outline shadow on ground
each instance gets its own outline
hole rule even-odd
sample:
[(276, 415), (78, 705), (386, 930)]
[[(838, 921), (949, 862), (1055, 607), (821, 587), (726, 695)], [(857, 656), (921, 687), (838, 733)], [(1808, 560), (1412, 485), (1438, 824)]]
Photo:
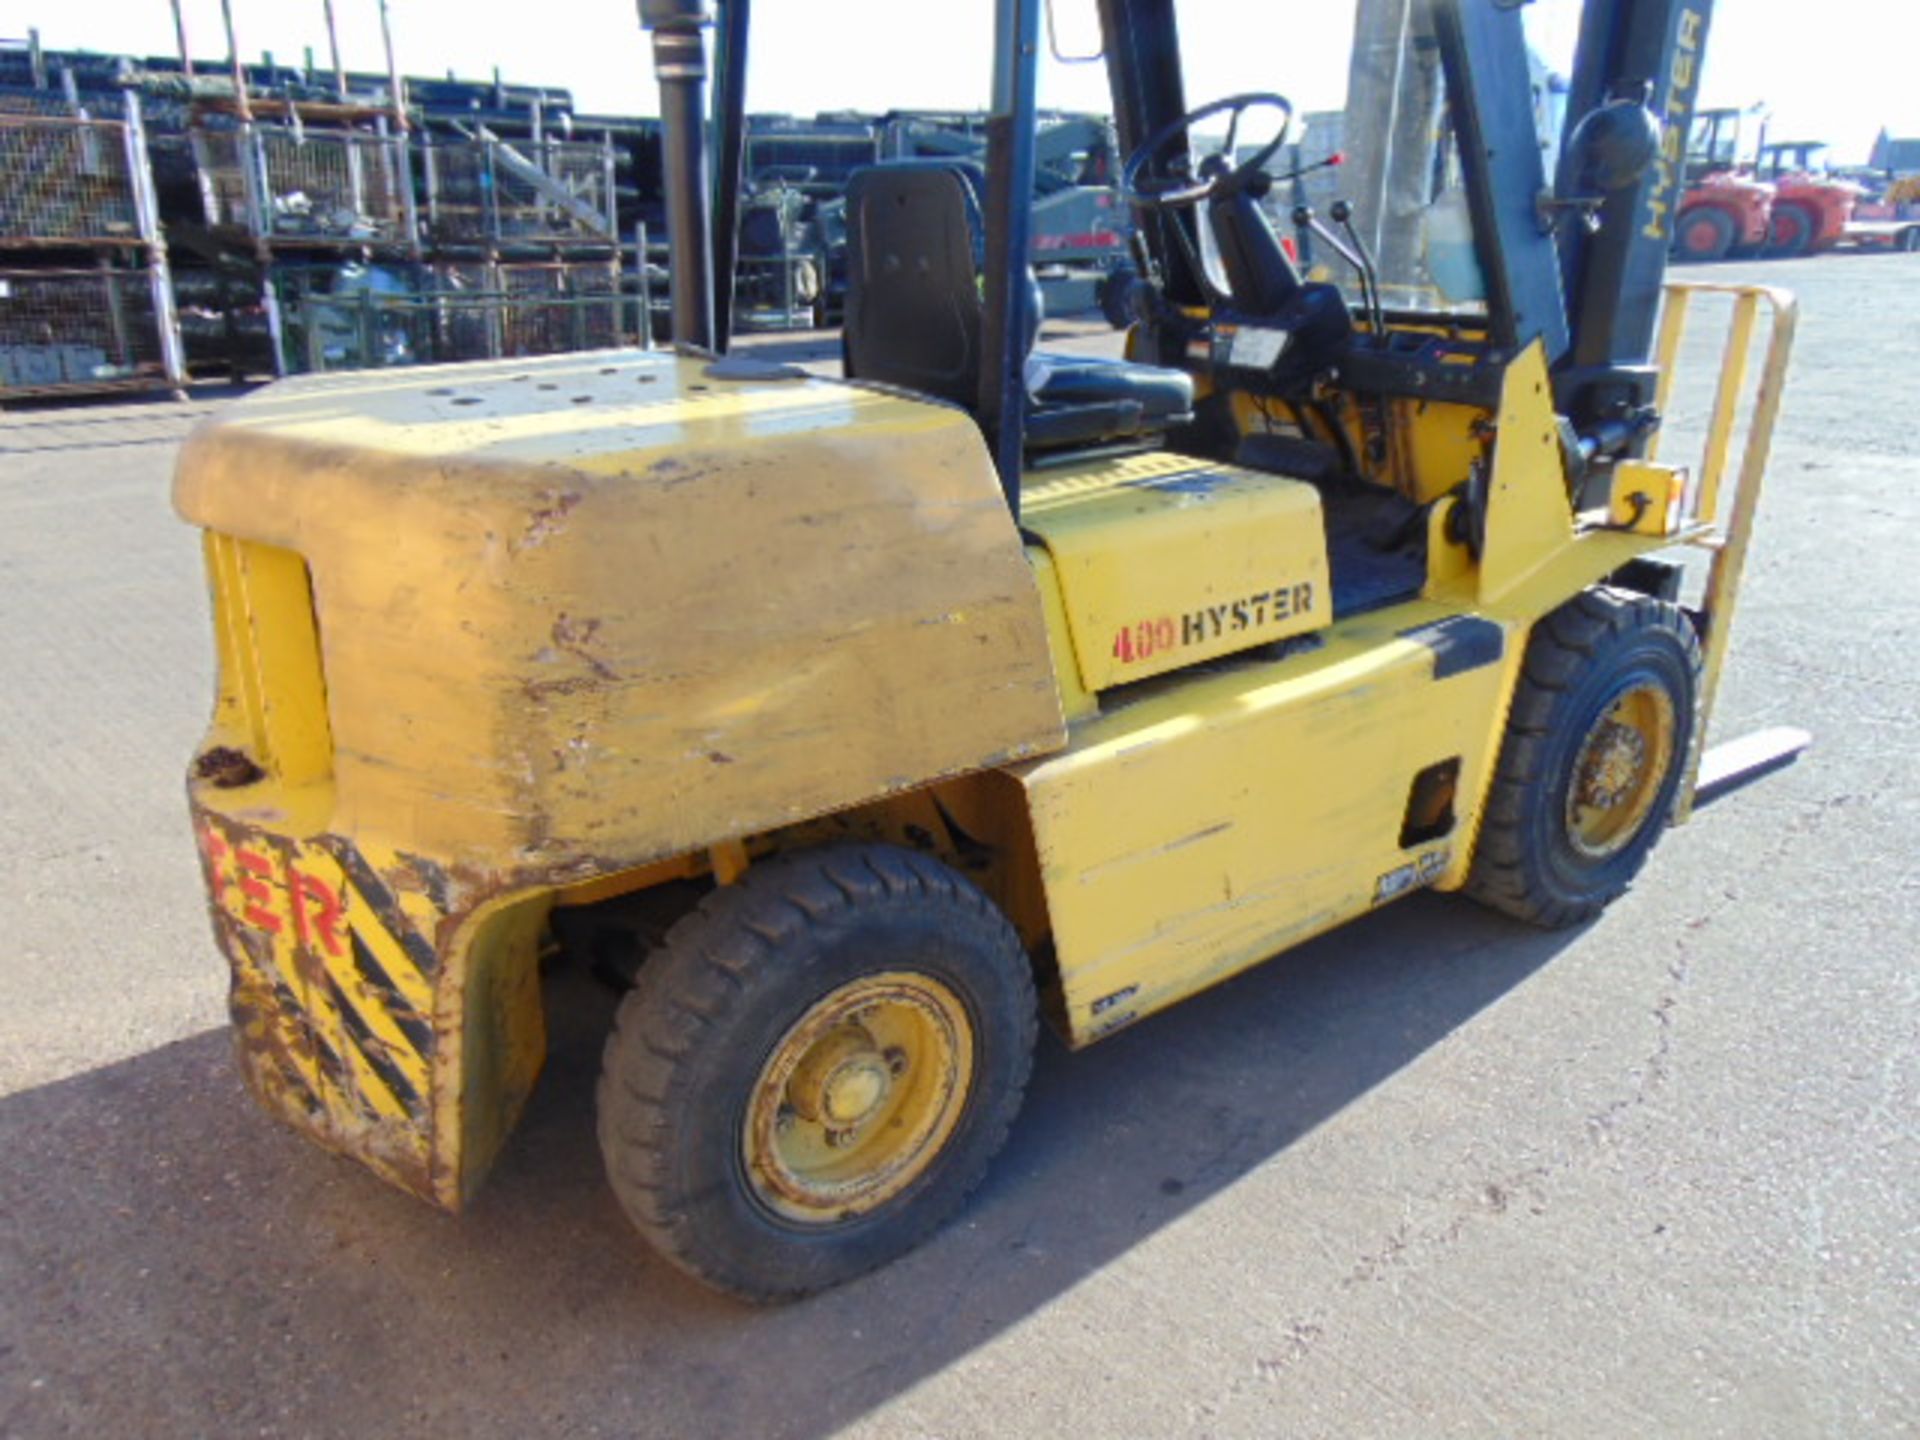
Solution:
[(603, 1182), (591, 1126), (592, 1081), (613, 998), (577, 971), (553, 978), (553, 1057), (519, 1134), (475, 1206), (458, 1220), (444, 1218), (271, 1124), (243, 1094), (216, 1031), (0, 1103), (0, 1433), (102, 1433), (395, 1433), (404, 1422), (523, 1434), (646, 1433), (816, 1436), (844, 1424), (982, 1344), (1256, 1167), (1287, 1166), (1290, 1144), (1521, 983), (1566, 944), (1440, 897), (1421, 896), (1312, 944), (1075, 1057), (1046, 1038), (1025, 1113), (983, 1189), (951, 1227), (905, 1260), (847, 1288), (783, 1310), (755, 1311), (706, 1293), (651, 1256), (632, 1235)]

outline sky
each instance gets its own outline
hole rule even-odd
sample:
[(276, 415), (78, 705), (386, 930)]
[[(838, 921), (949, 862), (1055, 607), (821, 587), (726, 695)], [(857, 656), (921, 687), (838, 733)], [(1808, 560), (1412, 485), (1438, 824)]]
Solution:
[[(1828, 138), (1843, 162), (1863, 161), (1882, 124), (1903, 135), (1920, 136), (1920, 87), (1912, 79), (1912, 57), (1920, 47), (1920, 16), (1906, 0), (1823, 0), (1816, 8), (1786, 0), (1718, 0), (1703, 83), (1704, 105), (1769, 103), (1776, 138)], [(752, 110), (808, 114), (827, 109), (980, 108), (987, 96), (992, 0), (756, 0), (748, 86)], [(646, 45), (632, 0), (547, 0), (536, 6), (463, 0), (389, 0), (400, 66), (405, 73), (487, 78), (498, 64), (509, 81), (569, 88), (582, 111), (649, 115), (658, 108)], [(1191, 103), (1247, 89), (1279, 90), (1304, 111), (1342, 103), (1354, 0), (1180, 0)], [(172, 55), (175, 44), (170, 0), (0, 0), (0, 38), (18, 39), (36, 25), (48, 47)], [(323, 0), (232, 0), (241, 51), (251, 59), (270, 49), (281, 63), (298, 63), (307, 45), (327, 63)], [(345, 64), (358, 70), (384, 70), (377, 0), (334, 0)], [(1047, 62), (1041, 101), (1058, 109), (1108, 109), (1102, 67)], [(1570, 61), (1579, 0), (1537, 0), (1528, 10), (1530, 30), (1563, 71)], [(225, 55), (220, 0), (180, 0), (196, 56)], [(1089, 50), (1094, 0), (1053, 0), (1062, 52)]]

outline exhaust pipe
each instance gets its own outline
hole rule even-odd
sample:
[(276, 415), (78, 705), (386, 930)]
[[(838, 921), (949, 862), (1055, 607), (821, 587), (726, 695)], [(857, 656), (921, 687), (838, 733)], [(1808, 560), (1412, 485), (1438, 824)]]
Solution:
[(659, 85), (668, 233), (673, 344), (711, 352), (714, 347), (714, 311), (710, 195), (704, 127), (706, 68), (703, 29), (711, 22), (705, 0), (637, 0), (642, 28), (651, 32), (655, 75)]

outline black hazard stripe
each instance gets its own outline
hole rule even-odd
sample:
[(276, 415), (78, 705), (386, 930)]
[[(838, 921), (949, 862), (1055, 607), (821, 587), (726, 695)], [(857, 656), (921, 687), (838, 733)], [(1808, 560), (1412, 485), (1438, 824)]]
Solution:
[(423, 1098), (386, 1052), (386, 1043), (373, 1033), (336, 981), (329, 976), (327, 982), (328, 991), (341, 1017), (347, 1037), (377, 1076), (414, 1119), (421, 1119), (424, 1113)]
[(437, 973), (438, 963), (433, 947), (416, 930), (399, 905), (392, 892), (351, 844), (335, 837), (326, 837), (321, 843), (339, 864), (367, 906), (429, 984)]
[(1496, 663), (1503, 658), (1505, 650), (1505, 631), (1498, 623), (1477, 616), (1458, 615), (1399, 631), (1397, 637), (1417, 643), (1432, 651), (1433, 679), (1442, 680)]
[(433, 1051), (433, 1035), (431, 1027), (404, 996), (358, 931), (349, 929), (349, 936), (355, 967), (361, 978), (423, 1061), (431, 1060)]

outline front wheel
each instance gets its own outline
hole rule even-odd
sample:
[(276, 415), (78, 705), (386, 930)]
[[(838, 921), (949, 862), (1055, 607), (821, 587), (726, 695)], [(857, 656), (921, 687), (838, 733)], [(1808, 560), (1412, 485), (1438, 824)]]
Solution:
[(1029, 961), (1011, 925), (971, 883), (932, 859), (893, 847), (848, 845), (803, 852), (755, 866), (738, 884), (713, 891), (642, 967), (606, 1050), (599, 1094), (600, 1140), (613, 1189), (635, 1225), (665, 1258), (709, 1285), (756, 1303), (798, 1298), (889, 1262), (930, 1235), (978, 1183), (1018, 1109), (1030, 1068), (1037, 1012)]
[(1691, 624), (1677, 606), (1626, 591), (1599, 589), (1582, 594), (1537, 624), (1527, 649), (1467, 888), (1473, 898), (1531, 923), (1554, 929), (1587, 921), (1627, 890), (1670, 818), (1696, 740), (1700, 649)]

